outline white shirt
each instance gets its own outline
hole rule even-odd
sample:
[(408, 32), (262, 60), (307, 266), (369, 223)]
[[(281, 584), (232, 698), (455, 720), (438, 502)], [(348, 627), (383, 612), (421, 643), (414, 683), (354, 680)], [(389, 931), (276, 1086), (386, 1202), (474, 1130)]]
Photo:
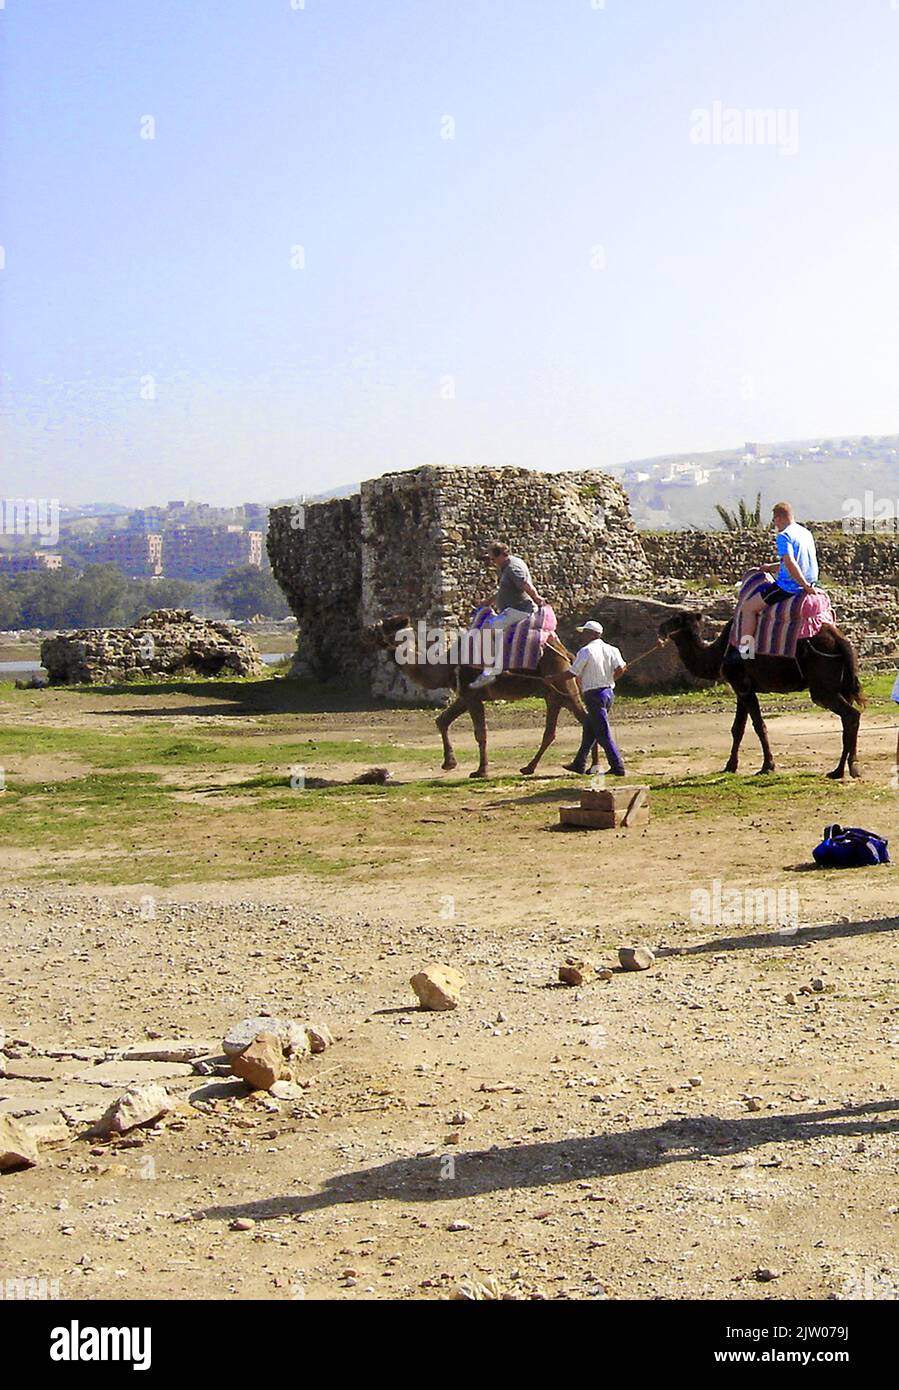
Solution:
[(572, 663), (571, 670), (581, 678), (582, 688), (587, 691), (599, 688), (614, 688), (614, 672), (625, 665), (621, 652), (615, 647), (607, 643), (601, 638), (597, 638), (579, 649)]

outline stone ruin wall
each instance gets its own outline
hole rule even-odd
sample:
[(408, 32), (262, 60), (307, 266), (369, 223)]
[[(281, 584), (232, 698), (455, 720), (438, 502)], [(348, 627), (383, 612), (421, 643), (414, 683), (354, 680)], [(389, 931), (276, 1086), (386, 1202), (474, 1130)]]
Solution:
[[(405, 612), (432, 625), (465, 625), (475, 602), (495, 589), (494, 573), (477, 558), (488, 540), (501, 539), (527, 559), (538, 587), (551, 599), (560, 619), (560, 636), (571, 645), (576, 623), (597, 615), (609, 594), (632, 594), (705, 609), (719, 620), (745, 572), (774, 552), (772, 533), (711, 531), (637, 532), (625, 493), (614, 479), (599, 471), (544, 474), (521, 468), (467, 468), (437, 466), (390, 474), (363, 483), (360, 495), (305, 506), (305, 528), (297, 526), (294, 510), (285, 506), (271, 511), (268, 544), (273, 570), (300, 625), (299, 649), (291, 674), (366, 681), (375, 694), (397, 700), (425, 698), (384, 655), (365, 648), (364, 627), (392, 613)], [(813, 523), (824, 582), (832, 595), (838, 620), (866, 662), (888, 665), (899, 655), (899, 536), (844, 533), (837, 523)], [(660, 668), (657, 674), (664, 685), (670, 674)], [(656, 664), (651, 658), (643, 672), (648, 676)]]
[(575, 623), (589, 617), (600, 595), (621, 587), (650, 589), (652, 580), (623, 490), (613, 478), (596, 470), (546, 475), (519, 467), (478, 468), (436, 466), (392, 474), (362, 483), (361, 496), (305, 506), (305, 529), (295, 527), (291, 507), (272, 509), (267, 543), (274, 573), (302, 628), (293, 674), (310, 674), (319, 679), (363, 674), (375, 694), (420, 702), (423, 697), (384, 654), (364, 650), (363, 629), (393, 612), (404, 612), (431, 625), (466, 625), (477, 600), (496, 591), (496, 575), (479, 557), (486, 543), (498, 538), (526, 557), (538, 587), (550, 598), (560, 618), (562, 639), (572, 641)]

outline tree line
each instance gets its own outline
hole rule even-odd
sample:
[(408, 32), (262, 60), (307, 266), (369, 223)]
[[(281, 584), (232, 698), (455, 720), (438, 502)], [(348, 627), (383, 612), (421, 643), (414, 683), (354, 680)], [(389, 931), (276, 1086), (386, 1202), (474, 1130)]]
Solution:
[(155, 608), (188, 608), (201, 615), (245, 619), (260, 615), (274, 620), (289, 616), (289, 607), (271, 572), (254, 566), (236, 567), (218, 581), (192, 581), (173, 579), (127, 578), (115, 564), (90, 564), (80, 574), (69, 568), (0, 576), (0, 629), (38, 628), (42, 629), (127, 626)]

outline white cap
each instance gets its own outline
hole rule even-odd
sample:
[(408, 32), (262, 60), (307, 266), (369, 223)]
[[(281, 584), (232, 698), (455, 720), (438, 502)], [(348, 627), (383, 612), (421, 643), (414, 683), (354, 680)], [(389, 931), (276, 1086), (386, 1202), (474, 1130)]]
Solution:
[(576, 629), (580, 632), (590, 632), (600, 636), (602, 635), (604, 630), (603, 626), (599, 621), (591, 620)]

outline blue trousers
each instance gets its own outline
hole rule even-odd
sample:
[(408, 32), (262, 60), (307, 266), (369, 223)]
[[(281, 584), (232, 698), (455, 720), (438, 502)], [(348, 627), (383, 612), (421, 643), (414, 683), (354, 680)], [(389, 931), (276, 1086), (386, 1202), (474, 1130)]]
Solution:
[(574, 760), (575, 764), (579, 770), (586, 771), (593, 743), (597, 741), (608, 759), (610, 768), (614, 772), (622, 772), (624, 768), (622, 759), (613, 737), (609, 721), (609, 714), (614, 698), (614, 691), (610, 686), (586, 691), (583, 696), (588, 715), (588, 723), (584, 730), (581, 745)]

